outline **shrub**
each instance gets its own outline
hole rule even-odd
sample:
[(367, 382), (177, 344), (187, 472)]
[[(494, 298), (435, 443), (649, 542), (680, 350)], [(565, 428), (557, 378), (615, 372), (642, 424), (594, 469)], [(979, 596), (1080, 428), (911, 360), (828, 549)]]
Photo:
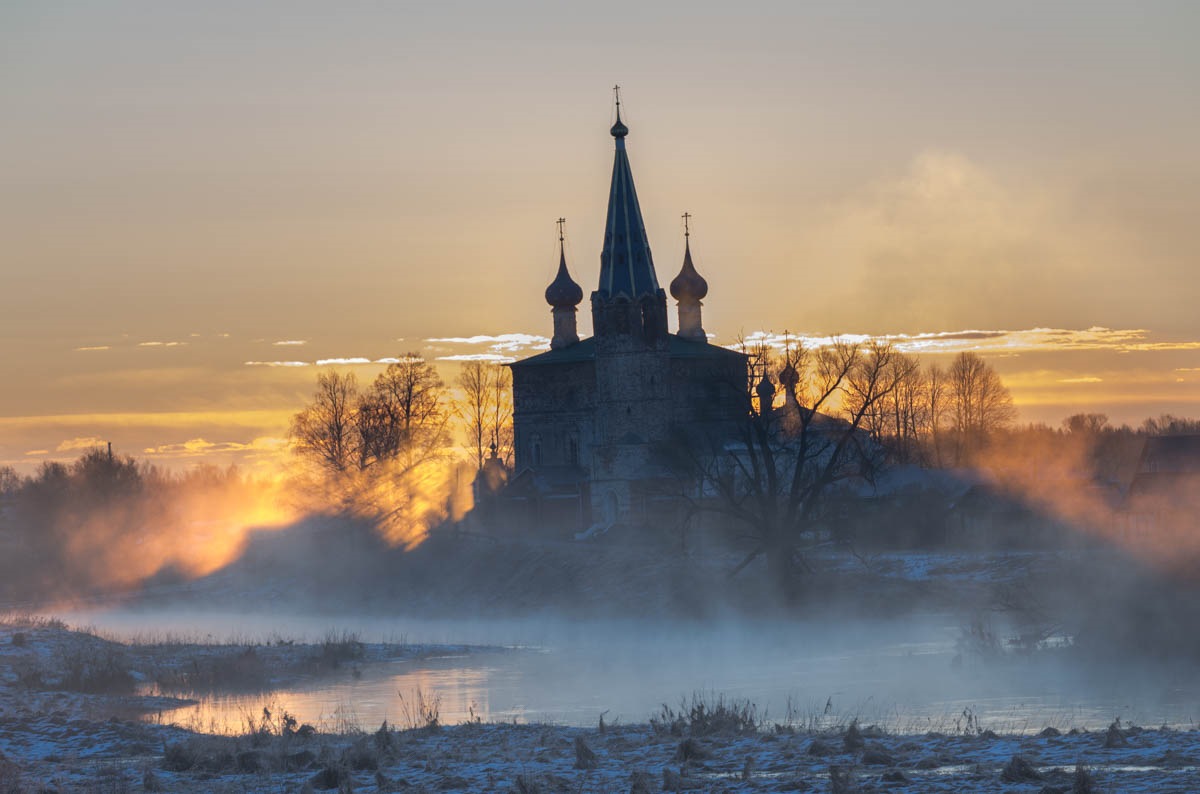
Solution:
[(658, 714), (650, 718), (651, 727), (657, 733), (669, 733), (680, 737), (685, 733), (696, 736), (723, 734), (739, 734), (756, 732), (761, 724), (756, 705), (747, 700), (727, 700), (720, 694), (712, 705), (701, 694), (693, 694), (691, 701), (681, 701), (678, 713), (664, 703)]
[(128, 661), (122, 652), (114, 646), (106, 645), (98, 649), (75, 648), (66, 652), (62, 658), (63, 670), (60, 686), (65, 690), (92, 694), (126, 694), (134, 692), (136, 681), (128, 665)]

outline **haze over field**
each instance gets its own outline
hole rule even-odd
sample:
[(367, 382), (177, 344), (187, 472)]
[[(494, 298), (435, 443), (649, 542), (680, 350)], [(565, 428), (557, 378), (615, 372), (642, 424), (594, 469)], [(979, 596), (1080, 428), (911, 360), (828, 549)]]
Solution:
[(28, 471), (48, 458), (68, 459), (100, 439), (159, 463), (222, 461), (276, 466), (289, 418), (310, 394), (316, 368), (355, 366), (367, 380), (389, 359), (412, 349), (432, 358), (522, 355), (545, 344), (550, 318), (540, 293), (556, 267), (554, 218), (568, 217), (568, 262), (586, 290), (596, 279), (610, 157), (611, 84), (624, 84), (631, 153), (660, 277), (676, 270), (682, 251), (681, 212), (693, 213), (693, 255), (711, 285), (705, 323), (722, 344), (761, 330), (818, 337), (844, 333), (894, 335), (920, 353), (977, 349), (1002, 373), (1025, 420), (1056, 421), (1076, 410), (1102, 411), (1119, 423), (1166, 411), (1193, 414), (1200, 398), (1196, 206), (1200, 206), (1200, 108), (1194, 100), (1200, 57), (1192, 45), (1200, 11), (1190, 3), (971, 6), (938, 2), (819, 7), (769, 3), (736, 9), (681, 3), (570, 8), (534, 4), (338, 5), (307, 3), (196, 6), (118, 1), (101, 5), (17, 3), (0, 10), (0, 117), (7, 144), (0, 153), (0, 232), (5, 238), (0, 312), (0, 462)]

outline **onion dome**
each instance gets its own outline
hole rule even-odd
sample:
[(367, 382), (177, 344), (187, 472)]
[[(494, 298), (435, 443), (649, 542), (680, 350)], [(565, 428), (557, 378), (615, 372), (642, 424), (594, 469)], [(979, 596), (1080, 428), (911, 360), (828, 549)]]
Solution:
[(685, 242), (685, 258), (680, 272), (669, 285), (670, 293), (678, 301), (690, 300), (700, 301), (707, 295), (708, 285), (705, 279), (698, 273), (694, 267), (690, 253), (690, 245)]
[(797, 371), (790, 360), (780, 372), (779, 377), (780, 384), (789, 389), (795, 388), (799, 381), (799, 376)]
[(611, 127), (610, 132), (613, 137), (619, 139), (624, 138), (628, 133), (628, 129), (621, 119), (620, 112), (620, 89), (619, 85), (614, 85), (614, 95), (616, 111), (616, 123)]
[(762, 378), (755, 389), (760, 401), (760, 405), (768, 409), (771, 407), (775, 393), (775, 389), (774, 385), (771, 381), (768, 374), (764, 371)]
[(560, 246), (560, 262), (556, 277), (545, 291), (545, 298), (548, 304), (555, 309), (564, 308), (574, 308), (582, 301), (583, 295), (582, 289), (570, 276), (567, 269), (564, 250)]

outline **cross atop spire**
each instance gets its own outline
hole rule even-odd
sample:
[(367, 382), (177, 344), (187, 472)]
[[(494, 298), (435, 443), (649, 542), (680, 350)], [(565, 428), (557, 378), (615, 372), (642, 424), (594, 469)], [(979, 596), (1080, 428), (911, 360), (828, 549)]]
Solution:
[(685, 241), (690, 235), (690, 230), (689, 223), (690, 217), (692, 217), (690, 213), (685, 211), (681, 217), (682, 217), (685, 223)]
[(564, 237), (563, 230), (566, 220), (564, 217), (560, 217), (556, 222), (558, 229), (559, 233), (560, 249), (564, 241)]
[(624, 138), (628, 133), (628, 128), (622, 121), (620, 113), (621, 104), (620, 97), (620, 88), (619, 84), (615, 84), (613, 88), (616, 112), (616, 120), (610, 131), (611, 135), (619, 140)]

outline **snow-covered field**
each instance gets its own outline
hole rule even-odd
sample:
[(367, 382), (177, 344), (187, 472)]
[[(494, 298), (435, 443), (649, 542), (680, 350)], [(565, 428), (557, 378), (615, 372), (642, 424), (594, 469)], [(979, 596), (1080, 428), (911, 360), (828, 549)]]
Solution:
[(970, 718), (919, 734), (785, 717), (779, 724), (756, 714), (750, 706), (714, 698), (653, 716), (647, 723), (580, 727), (478, 723), (441, 725), (436, 702), (412, 702), (393, 726), (304, 726), (282, 712), (253, 715), (239, 735), (212, 735), (199, 725), (186, 728), (164, 724), (153, 715), (176, 702), (159, 693), (186, 684), (198, 689), (223, 685), (212, 674), (237, 674), (243, 683), (268, 691), (303, 676), (353, 675), (356, 668), (411, 654), (468, 652), (472, 649), (356, 643), (351, 637), (332, 637), (320, 643), (276, 642), (252, 646), (256, 661), (246, 661), (246, 646), (158, 641), (121, 645), (53, 622), (12, 619), (0, 626), (0, 791), (146, 791), (283, 792), (308, 790), (566, 792), (734, 791), (1025, 791), (1192, 792), (1200, 790), (1200, 731), (1117, 725), (1019, 735), (997, 735)]

